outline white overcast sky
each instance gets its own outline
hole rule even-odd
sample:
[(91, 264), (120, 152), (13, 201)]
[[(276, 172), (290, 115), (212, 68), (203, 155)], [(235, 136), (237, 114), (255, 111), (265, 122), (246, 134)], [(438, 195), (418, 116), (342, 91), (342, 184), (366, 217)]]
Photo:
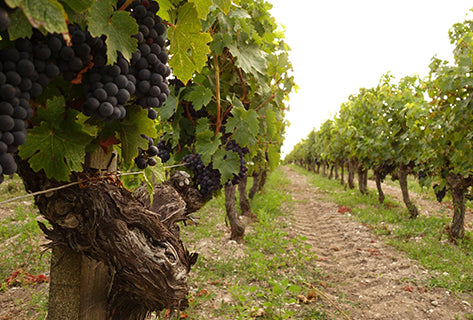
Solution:
[(294, 146), (327, 119), (333, 119), (341, 103), (345, 102), (350, 94), (356, 94), (359, 88), (376, 86), (381, 76), (389, 70), (398, 79), (416, 73), (423, 77), (427, 75), (431, 58), (435, 55), (443, 60), (452, 60), (453, 46), (449, 43), (448, 32), (454, 23), (463, 22), (473, 5), (473, 1), (455, 0), (400, 0), (394, 1), (376, 0), (266, 0), (273, 4), (272, 14), (286, 29), (286, 41), (291, 48), (290, 56), (294, 69), (295, 82), (301, 87), (297, 93), (291, 94), (290, 107), (287, 118), (291, 124), (287, 131), (283, 150), (283, 156), (290, 152)]

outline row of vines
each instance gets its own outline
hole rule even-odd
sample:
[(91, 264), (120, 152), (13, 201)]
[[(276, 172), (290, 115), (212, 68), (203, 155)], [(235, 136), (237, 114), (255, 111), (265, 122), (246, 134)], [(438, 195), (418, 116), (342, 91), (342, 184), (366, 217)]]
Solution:
[(16, 172), (22, 179), (28, 192), (34, 193), (36, 206), (50, 224), (41, 226), (53, 249), (48, 319), (144, 319), (153, 311), (168, 310), (168, 316), (187, 307), (187, 277), (199, 254), (188, 252), (179, 236), (180, 222), (192, 219), (191, 215), (224, 188), (233, 240), (242, 240), (244, 230), (235, 208), (235, 187), (238, 183), (243, 212), (250, 213), (245, 189), (248, 175), (256, 177), (253, 192), (263, 185), (266, 173), (278, 164), (285, 125), (286, 100), (294, 85), (284, 34), (270, 13), (271, 5), (263, 0), (158, 0), (6, 0), (0, 3), (0, 181)]
[(435, 56), (431, 61), (429, 74), (424, 80), (415, 75), (396, 80), (389, 72), (382, 76), (377, 86), (372, 88), (361, 88), (358, 93), (352, 95), (342, 104), (338, 113), (335, 117), (324, 122), (318, 130), (313, 130), (306, 139), (297, 144), (285, 160), (315, 170), (331, 170), (331, 176), (338, 167), (342, 169), (341, 179), (344, 184), (344, 169), (348, 168), (348, 187), (354, 188), (354, 176), (358, 173), (358, 186), (362, 194), (367, 193), (367, 175), (369, 169), (374, 173), (380, 204), (385, 200), (381, 183), (389, 173), (399, 181), (405, 203), (411, 218), (418, 217), (418, 210), (409, 197), (407, 186), (407, 175), (414, 174), (422, 186), (433, 188), (440, 202), (447, 191), (452, 195), (454, 211), (452, 224), (449, 228), (452, 237), (458, 239), (464, 236), (465, 201), (469, 197), (473, 183), (473, 147), (472, 142), (473, 130), (473, 80), (472, 76), (473, 60), (473, 21), (468, 20), (454, 25), (449, 32), (450, 41), (454, 46), (454, 64), (439, 60)]

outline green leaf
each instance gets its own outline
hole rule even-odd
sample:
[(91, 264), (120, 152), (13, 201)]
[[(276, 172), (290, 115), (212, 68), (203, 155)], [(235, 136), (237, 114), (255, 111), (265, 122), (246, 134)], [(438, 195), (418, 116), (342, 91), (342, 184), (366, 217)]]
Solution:
[(193, 73), (202, 69), (207, 61), (207, 54), (211, 52), (207, 44), (212, 40), (210, 34), (201, 32), (202, 26), (195, 7), (193, 3), (187, 3), (180, 8), (178, 14), (178, 21), (176, 25), (168, 29), (168, 37), (171, 44), (170, 51), (171, 58), (169, 62), (175, 76), (185, 83), (192, 78)]
[(10, 14), (11, 23), (8, 29), (9, 37), (11, 41), (21, 38), (30, 38), (33, 33), (33, 29), (30, 23), (24, 14), (22, 10), (16, 10)]
[(218, 33), (213, 36), (213, 40), (210, 44), (210, 47), (211, 51), (217, 54), (221, 55), (223, 52), (224, 48), (229, 46), (231, 44), (233, 40), (231, 35), (227, 33)]
[(256, 139), (259, 132), (259, 126), (258, 115), (255, 110), (251, 109), (247, 111), (243, 108), (234, 106), (231, 112), (233, 117), (228, 118), (226, 126), (226, 133), (233, 133), (233, 137), (238, 144), (243, 147), (251, 145), (256, 143)]
[(152, 205), (154, 198), (153, 193), (154, 195), (154, 185), (163, 182), (165, 179), (165, 169), (160, 159), (158, 157), (157, 162), (158, 163), (154, 166), (147, 166), (144, 171), (144, 179), (147, 186), (148, 191), (150, 198), (150, 205)]
[(268, 157), (269, 161), (270, 169), (273, 170), (279, 165), (280, 159), (280, 146), (271, 144), (268, 147)]
[(231, 4), (231, 0), (214, 0), (214, 3), (223, 11), (227, 14), (229, 13)]
[(26, 143), (20, 147), (19, 155), (24, 159), (28, 159), (31, 167), (34, 171), (44, 170), (48, 178), (53, 178), (59, 181), (68, 181), (72, 171), (76, 171), (81, 172), (86, 152), (85, 148), (94, 138), (81, 129), (83, 129), (81, 125), (75, 122), (78, 112), (69, 108), (64, 119), (65, 105), (65, 101), (63, 97), (57, 97), (47, 101), (46, 108), (38, 112), (49, 114), (47, 118), (53, 122), (41, 121), (41, 125), (28, 130), (28, 138)]
[(62, 5), (57, 0), (6, 0), (6, 3), (12, 8), (20, 7), (26, 17), (34, 28), (44, 28), (44, 30), (50, 33), (64, 33), (68, 32), (66, 22), (68, 18)]
[(134, 157), (138, 156), (138, 148), (147, 149), (148, 141), (140, 136), (143, 134), (153, 138), (157, 138), (157, 132), (154, 125), (154, 121), (148, 118), (148, 112), (140, 107), (138, 106), (127, 107), (127, 114), (126, 118), (115, 125), (116, 130), (119, 134), (119, 139), (122, 144), (122, 157), (125, 164), (130, 164)]
[(237, 58), (236, 65), (242, 69), (247, 73), (256, 74), (266, 74), (266, 53), (261, 50), (258, 46), (239, 43), (237, 44), (234, 43), (228, 46), (230, 51), (233, 56)]
[(189, 94), (187, 94), (185, 99), (191, 101), (193, 106), (196, 111), (200, 110), (202, 107), (207, 105), (211, 100), (213, 96), (213, 94), (212, 90), (206, 87), (202, 86), (194, 86), (192, 90), (191, 90)]
[(107, 55), (107, 64), (113, 64), (117, 59), (117, 51), (121, 52), (125, 58), (125, 59), (130, 60), (133, 52), (135, 52), (137, 47), (137, 40), (131, 36), (136, 34), (138, 31), (138, 26), (135, 20), (128, 11), (114, 11), (114, 6), (117, 1), (109, 0), (102, 0), (94, 2), (96, 3), (91, 7), (87, 16), (89, 30), (92, 36), (97, 37), (102, 35), (106, 35)]
[(196, 130), (196, 140), (195, 147), (197, 153), (201, 154), (202, 160), (206, 165), (211, 162), (211, 158), (221, 144), (220, 140), (221, 134), (220, 132), (215, 138), (214, 132), (209, 128), (210, 122), (207, 118), (203, 119), (199, 119)]
[(160, 10), (159, 8), (158, 14), (162, 19), (169, 22), (171, 19), (169, 12), (175, 10), (174, 6), (170, 0), (159, 0), (159, 4)]
[(161, 120), (167, 120), (171, 118), (174, 114), (176, 111), (178, 107), (178, 99), (172, 94), (167, 97), (167, 98), (164, 103), (161, 107), (157, 109), (158, 113), (159, 116)]
[(266, 118), (267, 134), (269, 139), (272, 140), (276, 140), (280, 134), (279, 133), (280, 131), (276, 129), (278, 129), (280, 125), (277, 121), (276, 118), (276, 112), (273, 110), (268, 108), (266, 111)]
[(300, 286), (296, 285), (293, 284), (288, 287), (288, 291), (292, 293), (293, 294), (297, 294), (301, 292), (302, 288)]
[(70, 8), (76, 12), (82, 12), (88, 9), (93, 5), (94, 1), (95, 0), (62, 0), (60, 1), (68, 5)]
[(210, 8), (213, 4), (213, 1), (211, 0), (192, 0), (188, 1), (194, 3), (197, 12), (198, 18), (205, 20), (207, 17), (208, 12), (209, 14)]
[(232, 151), (227, 151), (220, 149), (215, 152), (213, 159), (213, 168), (218, 169), (221, 174), (221, 183), (224, 184), (233, 178), (233, 174), (238, 174), (240, 170), (239, 158), (238, 154)]
[(274, 295), (282, 295), (284, 293), (284, 289), (281, 285), (277, 284), (274, 284), (272, 290)]

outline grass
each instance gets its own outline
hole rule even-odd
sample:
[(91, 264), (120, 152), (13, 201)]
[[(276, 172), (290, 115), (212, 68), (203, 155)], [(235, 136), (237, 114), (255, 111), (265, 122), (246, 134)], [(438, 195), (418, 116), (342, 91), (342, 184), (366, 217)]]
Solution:
[(347, 206), (352, 209), (352, 215), (359, 221), (369, 226), (373, 232), (384, 237), (385, 242), (406, 253), (410, 258), (415, 259), (426, 268), (432, 271), (429, 285), (433, 287), (441, 287), (453, 292), (473, 292), (473, 265), (472, 261), (473, 247), (473, 236), (470, 232), (466, 232), (466, 236), (456, 244), (450, 242), (446, 227), (451, 223), (450, 219), (441, 214), (429, 217), (420, 216), (416, 219), (410, 219), (404, 204), (388, 196), (385, 201), (384, 206), (378, 203), (376, 190), (371, 190), (368, 195), (361, 196), (357, 188), (344, 190), (339, 181), (331, 180), (307, 171), (298, 167), (293, 167), (301, 174), (306, 175), (311, 184), (326, 191), (326, 200), (342, 205)]
[(256, 196), (252, 203), (252, 211), (258, 216), (257, 221), (248, 226), (243, 243), (237, 244), (228, 240), (228, 230), (225, 225), (224, 196), (211, 201), (199, 212), (200, 224), (183, 228), (182, 237), (185, 244), (190, 248), (200, 248), (201, 254), (190, 275), (191, 294), (190, 299), (190, 307), (186, 311), (189, 319), (274, 319), (327, 319), (325, 313), (318, 310), (314, 304), (300, 304), (298, 299), (309, 294), (310, 288), (304, 283), (313, 283), (321, 276), (313, 263), (317, 259), (301, 238), (292, 237), (286, 232), (288, 225), (283, 216), (281, 204), (290, 202), (290, 197), (280, 188), (287, 182), (279, 170), (271, 174), (265, 187), (266, 191)]
[[(40, 221), (44, 222), (30, 200), (0, 205), (0, 209), (4, 212), (0, 217), (0, 255), (3, 257), (0, 260), (0, 294), (7, 293), (8, 287), (4, 280), (17, 270), (24, 270), (24, 272), (35, 275), (42, 274), (49, 270), (50, 256), (50, 251), (44, 252), (40, 242), (44, 239), (44, 234), (40, 229), (37, 222)], [(42, 286), (37, 290), (35, 284), (29, 285), (22, 283), (22, 278), (20, 275), (19, 280), (22, 287), (26, 288), (30, 293), (30, 299), (17, 301), (17, 303), (23, 309), (28, 309), (28, 315), (37, 319), (43, 319), (46, 313), (48, 296), (47, 293), (47, 286)], [(0, 185), (0, 201), (25, 194), (21, 181), (17, 176), (13, 178), (4, 180), (6, 181)]]

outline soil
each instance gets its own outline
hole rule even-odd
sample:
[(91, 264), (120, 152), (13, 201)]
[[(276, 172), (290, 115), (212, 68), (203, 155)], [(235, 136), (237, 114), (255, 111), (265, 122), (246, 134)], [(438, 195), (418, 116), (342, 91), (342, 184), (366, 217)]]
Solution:
[[(401, 252), (385, 244), (365, 226), (351, 218), (349, 212), (339, 213), (339, 206), (324, 200), (324, 193), (308, 184), (305, 177), (295, 172), (292, 168), (282, 167), (283, 171), (291, 181), (287, 188), (294, 198), (294, 204), (290, 211), (294, 218), (291, 228), (294, 233), (305, 236), (318, 257), (317, 265), (325, 276), (324, 282), (317, 286), (352, 319), (402, 320), (411, 319), (421, 320), (426, 319), (467, 319), (464, 314), (473, 313), (473, 297), (468, 294), (453, 295), (444, 289), (425, 287), (431, 271), (427, 270)], [(325, 300), (320, 307), (334, 319), (347, 319), (330, 304)], [(393, 188), (385, 188), (385, 193), (400, 197), (400, 190)], [(427, 203), (420, 205), (422, 211), (428, 211), (434, 204)], [(414, 197), (416, 204), (418, 199)]]

